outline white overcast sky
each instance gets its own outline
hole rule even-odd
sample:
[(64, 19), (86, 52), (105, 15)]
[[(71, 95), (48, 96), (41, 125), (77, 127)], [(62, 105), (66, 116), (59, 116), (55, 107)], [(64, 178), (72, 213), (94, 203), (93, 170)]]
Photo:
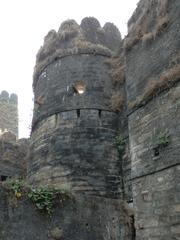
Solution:
[(129, 19), (136, 7), (138, 0), (55, 0), (0, 0), (0, 29), (1, 33), (0, 42), (0, 91), (6, 90), (10, 93), (14, 93), (18, 94), (19, 100), (19, 137), (29, 137), (33, 105), (32, 100), (33, 96), (32, 89), (32, 80), (33, 70), (35, 63), (35, 57), (38, 50), (43, 43), (43, 39), (49, 30), (54, 29), (57, 31), (62, 21), (69, 19), (75, 19), (79, 24), (83, 17), (92, 16), (97, 18), (103, 27), (105, 22), (113, 22), (119, 29), (123, 37), (126, 33), (126, 27), (128, 19)]

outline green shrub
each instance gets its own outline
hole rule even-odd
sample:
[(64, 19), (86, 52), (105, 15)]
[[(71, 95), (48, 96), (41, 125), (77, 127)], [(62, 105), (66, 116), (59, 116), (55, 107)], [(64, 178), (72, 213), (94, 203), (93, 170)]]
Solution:
[(37, 209), (46, 211), (49, 215), (50, 214), (53, 212), (53, 207), (55, 199), (59, 199), (59, 200), (61, 203), (70, 198), (70, 194), (64, 190), (59, 189), (47, 186), (42, 186), (38, 188), (31, 188), (29, 194), (28, 192), (28, 197), (35, 205)]
[(45, 186), (35, 187), (29, 184), (25, 181), (20, 179), (9, 179), (4, 182), (4, 186), (8, 189), (12, 190), (16, 198), (20, 198), (24, 196), (26, 196), (33, 202), (37, 209), (46, 212), (50, 215), (53, 211), (54, 203), (55, 205), (56, 200), (58, 200), (58, 202), (62, 204), (65, 201), (71, 198), (71, 195), (69, 191), (64, 189), (59, 188), (52, 186)]
[(156, 144), (160, 147), (164, 147), (168, 145), (170, 141), (170, 137), (168, 132), (166, 131), (164, 132), (160, 132), (158, 136), (157, 137)]

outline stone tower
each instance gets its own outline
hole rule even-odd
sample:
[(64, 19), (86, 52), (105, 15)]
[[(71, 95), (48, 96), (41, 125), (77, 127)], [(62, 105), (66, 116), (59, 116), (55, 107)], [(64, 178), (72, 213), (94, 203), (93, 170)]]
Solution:
[(119, 115), (112, 106), (112, 95), (114, 91), (112, 77), (108, 63), (111, 59), (112, 55), (117, 52), (121, 42), (121, 36), (117, 28), (112, 23), (106, 23), (103, 28), (95, 18), (84, 18), (79, 26), (74, 20), (69, 20), (62, 23), (58, 32), (50, 31), (44, 41), (44, 45), (40, 50), (37, 56), (37, 63), (35, 69), (33, 86), (35, 97), (30, 149), (28, 172), (28, 178), (35, 184), (48, 184), (71, 189), (75, 197), (75, 205), (68, 208), (69, 210), (65, 212), (66, 220), (62, 220), (61, 227), (64, 232), (65, 239), (128, 239), (131, 234), (130, 228), (127, 222), (127, 213), (123, 204), (122, 197), (123, 192), (121, 163), (117, 149), (114, 145), (114, 140), (117, 134), (118, 128)]
[(2, 91), (0, 95), (0, 113), (1, 111), (0, 118), (0, 133), (2, 133), (6, 131), (9, 131), (16, 135), (17, 138), (18, 136), (18, 98), (16, 94), (13, 94), (9, 95), (9, 93), (5, 91)]
[(118, 123), (118, 114), (111, 109), (110, 101), (112, 93), (112, 81), (106, 61), (111, 57), (113, 52), (116, 52), (121, 40), (121, 36), (117, 28), (112, 23), (106, 23), (103, 29), (95, 18), (84, 18), (79, 26), (74, 20), (69, 20), (62, 23), (58, 32), (50, 31), (44, 41), (44, 45), (40, 50), (37, 56), (37, 63), (34, 76), (34, 84), (35, 102), (31, 141), (31, 161), (29, 167), (29, 178), (34, 182), (70, 185), (74, 191), (83, 191), (93, 194), (117, 197), (121, 192), (121, 179), (119, 159), (117, 151), (112, 144), (117, 133)]

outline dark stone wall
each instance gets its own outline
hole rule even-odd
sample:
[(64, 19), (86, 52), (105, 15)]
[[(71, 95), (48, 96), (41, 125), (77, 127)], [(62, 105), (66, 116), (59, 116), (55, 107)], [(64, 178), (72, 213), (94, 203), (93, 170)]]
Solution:
[[(51, 32), (45, 39), (44, 45), (40, 51), (40, 55), (37, 56), (37, 69), (43, 63), (44, 69), (34, 78), (35, 105), (34, 109), (28, 170), (28, 176), (32, 182), (40, 183), (48, 183), (62, 185), (69, 185), (76, 192), (83, 191), (84, 193), (111, 197), (116, 198), (122, 195), (122, 171), (121, 162), (119, 158), (118, 152), (114, 145), (114, 139), (117, 134), (118, 126), (122, 127), (125, 125), (118, 123), (118, 114), (112, 110), (111, 99), (113, 92), (113, 84), (110, 69), (106, 62), (111, 56), (111, 52), (121, 39), (120, 35), (115, 26), (109, 23), (102, 30), (97, 20), (93, 18), (84, 18), (80, 26), (72, 20), (62, 23), (57, 36)], [(46, 65), (43, 61), (43, 54), (46, 49), (46, 54), (49, 49), (57, 53), (62, 52), (52, 61), (48, 62), (48, 60), (54, 53), (49, 52), (49, 56), (44, 54)], [(85, 88), (84, 94), (79, 94), (76, 90), (77, 84), (82, 84)], [(100, 30), (107, 32), (102, 39), (99, 34)], [(112, 28), (112, 32), (115, 33), (114, 38), (110, 38), (110, 25)], [(68, 49), (69, 55), (63, 55)], [(102, 54), (102, 49), (108, 50)], [(111, 42), (112, 49), (108, 48)], [(56, 38), (56, 45), (53, 39)], [(54, 38), (51, 37), (52, 33)]]
[[(15, 209), (8, 205), (9, 198), (5, 192), (1, 191), (0, 205), (1, 225), (0, 233), (3, 239), (51, 239), (50, 233), (53, 228), (57, 227), (63, 231), (63, 239), (90, 239), (167, 240), (180, 238), (180, 200), (179, 196), (180, 130), (179, 122), (180, 116), (180, 56), (179, 52), (180, 42), (179, 28), (180, 24), (179, 11), (180, 4), (179, 0), (145, 0), (139, 2), (138, 7), (129, 22), (129, 32), (127, 38), (123, 41), (124, 47), (124, 52), (118, 52), (121, 58), (125, 53), (125, 60), (126, 80), (120, 81), (112, 77), (123, 75), (122, 71), (116, 71), (118, 67), (124, 69), (120, 62), (114, 61), (116, 68), (106, 64), (116, 51), (120, 37), (116, 27), (108, 23), (102, 28), (97, 20), (93, 18), (85, 18), (79, 26), (73, 19), (63, 23), (58, 32), (52, 31), (46, 36), (44, 44), (37, 56), (37, 64), (35, 69), (34, 82), (35, 103), (30, 148), (28, 159), (28, 178), (32, 183), (42, 185), (50, 184), (60, 187), (67, 187), (76, 196), (75, 201), (71, 201), (62, 207), (57, 207), (51, 219), (42, 216), (33, 209), (26, 199), (22, 199)], [(112, 94), (123, 96), (122, 107), (119, 113), (112, 109)], [(119, 133), (125, 141), (125, 148), (119, 154), (113, 140)], [(135, 215), (134, 221), (122, 203), (119, 199), (124, 200), (133, 206)], [(83, 84), (85, 91), (82, 95), (74, 90), (77, 83)], [(22, 221), (16, 222), (23, 214)], [(4, 224), (5, 220), (9, 220), (9, 225)], [(127, 39), (131, 44), (127, 47)]]
[[(59, 29), (58, 34), (52, 32), (45, 38), (45, 42), (38, 55), (34, 78), (34, 87), (35, 99), (30, 148), (28, 159), (28, 178), (33, 184), (40, 185), (44, 185), (48, 184), (71, 189), (72, 193), (77, 194), (82, 194), (73, 208), (65, 211), (61, 221), (65, 230), (65, 239), (128, 239), (132, 238), (132, 233), (130, 229), (133, 224), (132, 220), (128, 216), (124, 217), (124, 210), (127, 213), (119, 199), (123, 200), (122, 160), (114, 144), (114, 140), (118, 133), (118, 128), (127, 136), (127, 122), (124, 118), (125, 112), (122, 104), (122, 113), (118, 113), (112, 109), (111, 99), (114, 91), (111, 69), (106, 62), (109, 60), (112, 54), (112, 50), (116, 49), (121, 40), (120, 35), (115, 26), (109, 23), (102, 29), (96, 19), (92, 18), (87, 18), (82, 20), (81, 27), (73, 21), (64, 22)], [(77, 83), (82, 85), (86, 88), (83, 94), (79, 94), (76, 90)], [(58, 213), (53, 219), (61, 225)], [(124, 95), (125, 88), (121, 86), (121, 94)], [(43, 234), (43, 239), (46, 239), (47, 230)], [(75, 207), (78, 211), (73, 211)], [(110, 33), (114, 33), (113, 37)]]
[(134, 209), (135, 213), (136, 239), (155, 239), (160, 240), (179, 239), (180, 233), (179, 229), (180, 215), (180, 201), (179, 182), (180, 170), (179, 166), (175, 166), (177, 167), (172, 167), (138, 179), (133, 180)]
[[(92, 240), (90, 239), (99, 240), (120, 239), (127, 240), (131, 239), (132, 232), (131, 227), (131, 218), (123, 202), (119, 200), (114, 200), (105, 198), (77, 195), (74, 199), (65, 201), (63, 205), (57, 202), (52, 215), (50, 216), (36, 210), (34, 205), (24, 196), (20, 199), (16, 199), (10, 191), (0, 188), (0, 239), (13, 240), (56, 240), (54, 239), (75, 240), (83, 239)], [(52, 233), (60, 232), (62, 236), (58, 236)]]
[[(145, 42), (140, 38), (139, 42), (133, 46), (131, 50), (127, 52), (126, 63), (126, 83), (127, 89), (128, 103), (134, 101), (144, 93), (148, 85), (150, 86), (152, 81), (158, 81), (159, 78), (162, 72), (173, 66), (177, 60), (176, 58), (179, 54), (180, 43), (179, 38), (180, 40), (179, 24), (180, 26), (179, 14), (180, 2), (173, 0), (168, 2), (167, 14), (169, 21), (167, 27), (164, 29), (151, 40)], [(153, 17), (151, 14), (150, 16), (146, 15), (147, 23), (153, 21)], [(158, 22), (156, 22), (151, 31), (151, 34), (157, 28)], [(157, 10), (153, 5), (149, 12), (154, 12)], [(142, 23), (138, 28), (141, 28)], [(139, 14), (141, 14), (139, 7)], [(163, 1), (158, 1), (162, 2), (163, 5)]]
[(9, 95), (9, 93), (5, 91), (2, 91), (0, 95), (0, 131), (3, 132), (7, 130), (12, 132), (13, 133), (18, 137), (18, 99), (16, 94), (13, 94)]
[[(170, 167), (174, 165), (179, 164), (179, 151), (180, 147), (179, 143), (180, 137), (180, 127), (178, 123), (178, 120), (180, 116), (180, 104), (179, 100), (180, 92), (180, 86), (176, 86), (178, 87), (173, 88), (167, 92), (161, 95), (150, 102), (144, 107), (139, 109), (129, 116), (130, 147), (131, 151), (132, 169), (132, 178), (138, 177), (161, 170), (161, 169)], [(169, 138), (169, 143), (166, 147), (159, 148), (159, 154), (155, 152), (158, 140), (158, 136), (162, 133), (166, 133), (164, 132), (168, 132)]]
[(1, 180), (5, 180), (6, 177), (22, 177), (26, 176), (27, 166), (26, 160), (27, 161), (26, 157), (28, 150), (28, 140), (24, 139), (22, 139), (18, 141), (16, 141), (15, 134), (13, 138), (11, 133), (11, 140), (9, 136), (8, 137), (8, 138), (4, 135), (9, 135), (9, 133), (6, 133), (1, 136), (0, 137), (0, 174)]
[[(180, 141), (180, 129), (179, 125), (180, 111), (180, 86), (177, 86), (148, 103), (145, 107), (139, 109), (129, 116), (130, 151), (131, 157), (131, 165), (134, 207), (135, 211), (135, 215), (137, 239), (146, 239), (150, 238), (159, 239), (178, 239), (179, 235), (179, 206), (180, 202), (179, 195), (179, 165), (180, 161), (179, 157)], [(160, 147), (157, 152), (156, 146), (159, 134), (167, 131), (169, 135), (169, 145)]]
[(123, 189), (123, 197), (126, 202), (130, 204), (133, 202), (132, 188), (131, 173), (131, 159), (129, 145), (129, 138), (126, 138), (125, 141), (126, 142), (125, 149), (125, 150), (121, 157), (120, 155), (121, 161), (122, 171)]
[[(112, 94), (112, 83), (109, 72), (109, 69), (105, 62), (108, 58), (100, 55), (80, 54), (82, 55), (77, 55), (69, 56), (59, 59), (48, 66), (41, 74), (36, 85), (35, 92), (35, 103), (33, 121), (33, 127), (36, 122), (46, 117), (54, 114), (60, 112), (77, 109), (88, 109), (110, 110), (110, 98)], [(86, 85), (86, 89), (83, 95), (78, 94), (73, 88), (77, 82), (81, 82)]]
[(113, 145), (114, 139), (117, 133), (116, 130), (118, 123), (117, 114), (112, 112), (86, 109), (81, 109), (79, 118), (77, 115), (77, 110), (62, 112), (52, 116), (40, 122), (31, 137), (31, 143), (29, 160), (29, 177), (36, 182), (48, 182), (62, 184), (70, 184), (74, 191), (83, 191), (91, 194), (104, 195), (114, 197), (122, 194), (121, 166), (116, 147)]
[[(179, 239), (180, 235), (179, 228), (179, 203), (179, 182), (180, 146), (180, 128), (179, 124), (180, 112), (180, 90), (179, 81), (180, 77), (179, 64), (179, 46), (180, 41), (179, 28), (180, 23), (179, 12), (179, 0), (167, 1), (166, 16), (169, 22), (156, 34), (152, 32), (157, 30), (158, 22), (153, 20), (152, 13), (146, 15), (143, 19), (152, 26), (149, 30), (154, 36), (152, 39), (144, 40), (143, 36), (139, 36), (138, 40), (126, 53), (126, 78), (127, 100), (129, 108), (128, 118), (129, 134), (129, 145), (131, 160), (131, 175), (133, 198), (133, 203), (135, 214), (136, 238), (138, 240), (158, 239), (159, 240)], [(135, 26), (142, 17), (141, 4), (151, 4), (150, 1), (141, 1), (138, 8), (130, 21)], [(131, 102), (140, 100), (141, 96), (145, 97), (139, 106), (137, 103), (136, 108), (131, 108)], [(150, 11), (158, 11), (156, 7), (166, 2), (160, 1), (154, 1), (154, 9), (152, 5)], [(168, 140), (167, 144), (162, 144), (162, 139), (160, 136)], [(129, 28), (129, 36), (131, 36), (131, 32), (133, 28)], [(138, 28), (141, 29), (143, 22), (142, 20)], [(171, 71), (176, 68), (177, 72)]]

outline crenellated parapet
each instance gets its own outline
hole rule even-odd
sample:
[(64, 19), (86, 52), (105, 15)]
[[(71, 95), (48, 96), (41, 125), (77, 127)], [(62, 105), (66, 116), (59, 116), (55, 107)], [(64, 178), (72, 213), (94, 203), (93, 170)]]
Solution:
[(2, 91), (0, 94), (0, 102), (5, 102), (10, 104), (14, 104), (17, 105), (18, 103), (18, 96), (15, 94), (14, 93), (10, 94), (6, 91)]
[(80, 25), (77, 24), (75, 20), (68, 20), (63, 22), (57, 32), (55, 30), (51, 30), (44, 39), (44, 44), (40, 49), (37, 55), (36, 64), (34, 74), (34, 81), (33, 86), (35, 87), (39, 76), (42, 72), (44, 68), (58, 58), (62, 58), (66, 56), (82, 54), (87, 54), (100, 55), (109, 57), (118, 50), (119, 45), (121, 40), (121, 35), (117, 27), (112, 23), (106, 23), (102, 28), (98, 20), (92, 17), (88, 17), (83, 19)]

